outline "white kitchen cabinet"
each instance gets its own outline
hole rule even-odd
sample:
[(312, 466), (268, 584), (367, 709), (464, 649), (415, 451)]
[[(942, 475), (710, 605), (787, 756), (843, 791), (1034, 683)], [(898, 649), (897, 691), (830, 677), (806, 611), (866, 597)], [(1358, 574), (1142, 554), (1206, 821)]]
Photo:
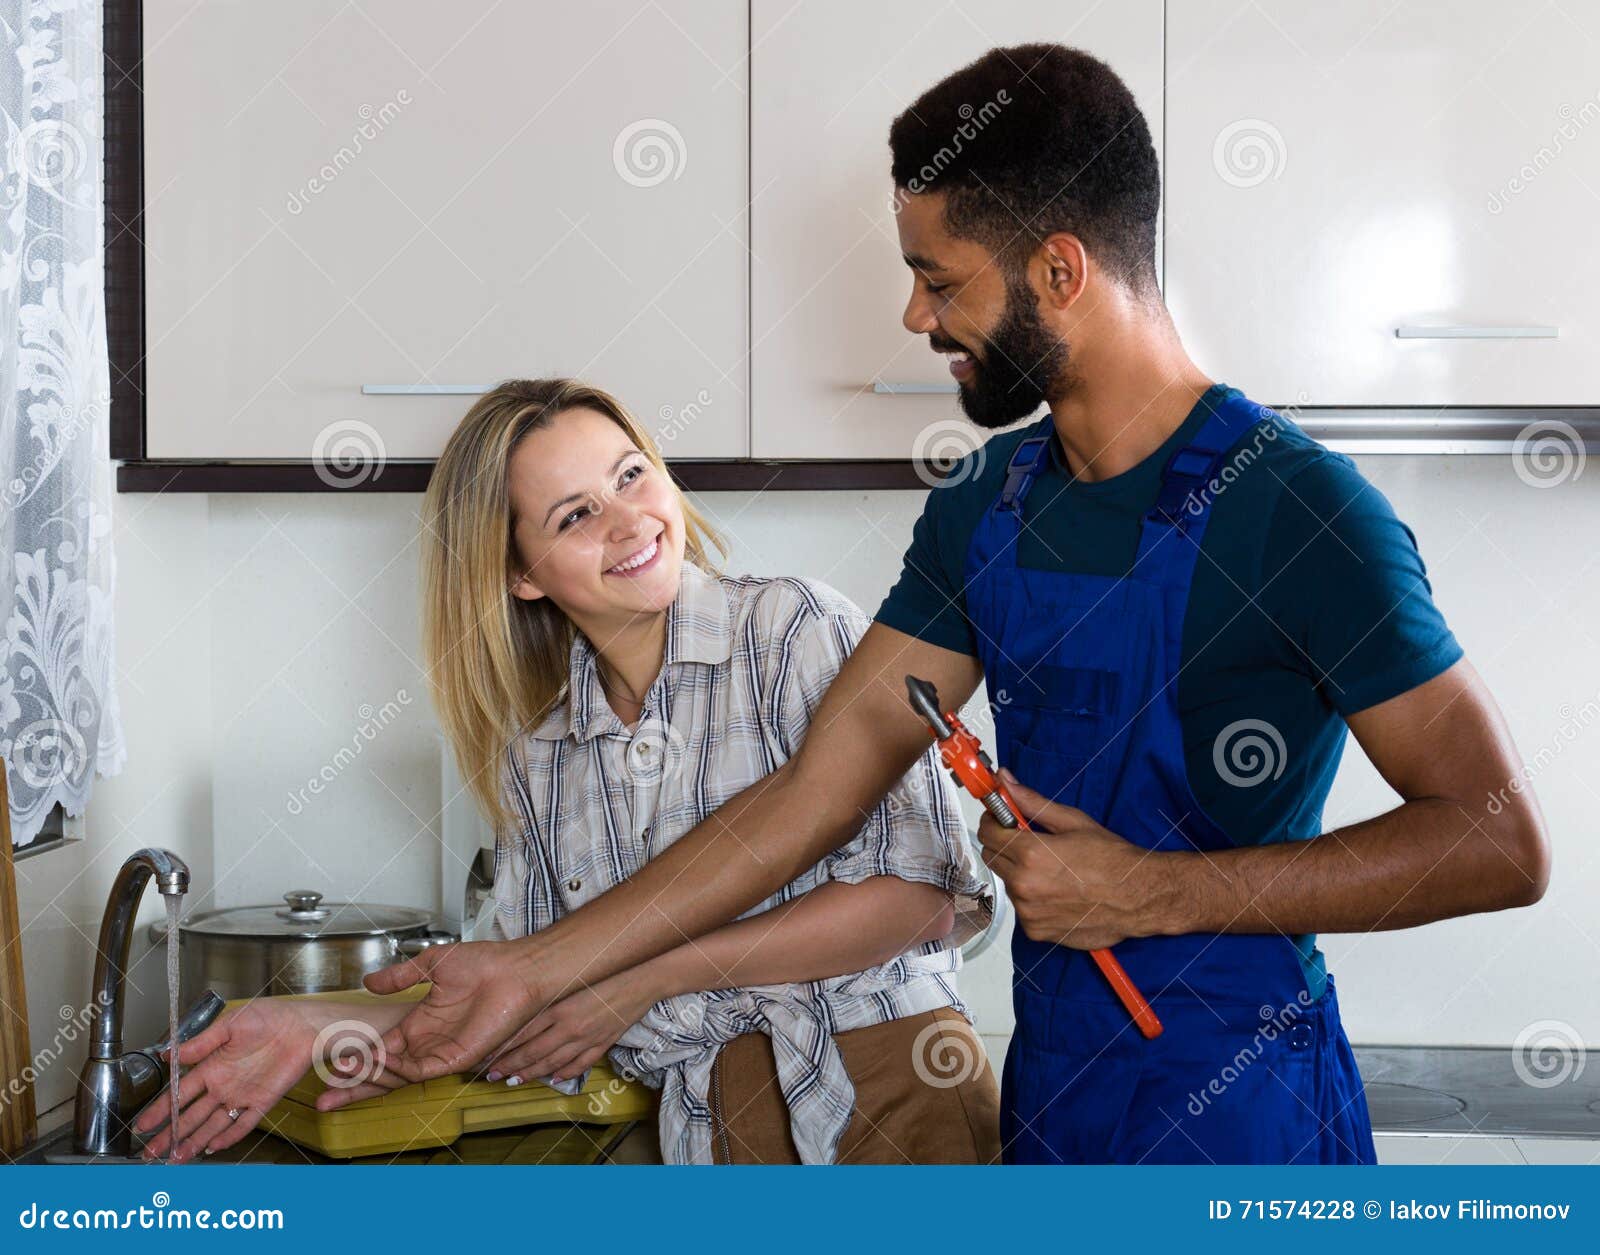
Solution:
[[(1047, 40), (1081, 47), (1106, 60), (1128, 82), (1150, 125), (1158, 153), (1162, 146), (1162, 4), (1155, 0), (1106, 5), (1087, 0), (963, 0), (935, 6), (899, 0), (863, 5), (855, 0), (754, 0), (752, 7), (751, 211), (752, 453), (770, 458), (894, 458), (945, 453), (983, 438), (976, 428), (964, 432), (945, 362), (900, 324), (912, 280), (899, 254), (892, 211), (887, 134), (893, 118), (937, 81), (997, 45)], [(875, 393), (874, 383), (942, 388), (937, 392)]]
[(1354, 0), (1333, 5), (1310, 0), (1187, 0), (1167, 6), (1166, 295), (1181, 333), (1202, 368), (1267, 403), (1325, 405), (1576, 405), (1600, 403), (1600, 377), (1593, 368), (1600, 345), (1600, 234), (1593, 229), (1600, 178), (1594, 50), (1600, 29), (1591, 8), (1517, 11), (1493, 0)]
[(306, 459), (375, 443), (386, 459), (433, 458), (471, 396), (363, 393), (363, 386), (461, 388), (515, 376), (573, 374), (614, 392), (661, 435), (669, 458), (744, 457), (747, 453), (747, 12), (744, 0), (587, 0), (583, 5), (387, 0), (379, 7), (290, 0), (265, 6), (239, 0), (146, 0), (144, 77), (148, 356), (147, 457)]

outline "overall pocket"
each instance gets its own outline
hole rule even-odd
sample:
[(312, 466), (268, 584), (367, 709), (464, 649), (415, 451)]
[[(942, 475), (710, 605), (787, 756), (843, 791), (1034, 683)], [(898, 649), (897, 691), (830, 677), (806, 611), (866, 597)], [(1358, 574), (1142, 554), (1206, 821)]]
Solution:
[(1032, 993), (1024, 989), (1017, 992), (1017, 1025), (1012, 1044), (1013, 1091), (1012, 1132), (1007, 1149), (1007, 1161), (1021, 1163), (1106, 1163), (1119, 1161), (1127, 1119), (1133, 1113), (1141, 1084), (1144, 1051), (1117, 1044), (1108, 1032), (1106, 1008), (1077, 1000)]
[(1119, 677), (1113, 672), (1041, 662), (1029, 668), (1010, 666), (1000, 668), (991, 691), (1000, 735), (1003, 764), (1025, 785), (1061, 804), (1082, 808), (1093, 814), (1103, 809), (1109, 782), (1113, 778), (1116, 702)]
[(1027, 744), (1019, 743), (1013, 747), (1009, 761), (1003, 764), (1027, 787), (1058, 803), (1086, 810), (1086, 786), (1094, 765), (1090, 760), (1039, 750)]

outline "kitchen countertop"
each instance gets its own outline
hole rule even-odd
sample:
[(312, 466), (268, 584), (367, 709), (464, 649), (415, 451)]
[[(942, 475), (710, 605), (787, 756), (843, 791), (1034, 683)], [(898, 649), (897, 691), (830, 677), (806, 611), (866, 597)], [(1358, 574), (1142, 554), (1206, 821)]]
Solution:
[[(605, 1163), (635, 1125), (629, 1123), (608, 1125), (559, 1123), (467, 1133), (448, 1146), (348, 1159), (334, 1159), (259, 1129), (251, 1132), (232, 1148), (195, 1161), (196, 1166), (209, 1163), (403, 1165), (461, 1164), (490, 1165), (584, 1164)], [(60, 1162), (53, 1157), (69, 1151), (73, 1131), (69, 1122), (44, 1135), (16, 1161), (22, 1164)], [(140, 1160), (98, 1160), (102, 1164), (143, 1163)], [(95, 1161), (73, 1160), (80, 1165)]]
[[(1583, 1053), (1553, 1056), (1549, 1069), (1536, 1067), (1509, 1047), (1356, 1046), (1354, 1050), (1364, 1082), (1374, 1131), (1379, 1134), (1600, 1140), (1600, 1066), (1585, 1069)], [(231, 1149), (202, 1162), (402, 1164), (505, 1163), (603, 1163), (634, 1125), (555, 1124), (466, 1134), (450, 1146), (338, 1161), (265, 1132), (255, 1131)], [(67, 1149), (72, 1135), (69, 1122), (44, 1136), (19, 1162), (40, 1162), (46, 1155)]]
[(1552, 1054), (1545, 1068), (1509, 1047), (1430, 1047), (1358, 1046), (1353, 1049), (1364, 1081), (1374, 1132), (1422, 1134), (1600, 1139), (1600, 1066), (1585, 1069), (1583, 1053)]

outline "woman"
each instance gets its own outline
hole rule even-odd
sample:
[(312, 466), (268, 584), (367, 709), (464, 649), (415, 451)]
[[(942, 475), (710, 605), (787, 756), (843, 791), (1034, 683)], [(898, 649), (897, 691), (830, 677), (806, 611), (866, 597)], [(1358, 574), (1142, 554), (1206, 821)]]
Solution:
[[(613, 397), (571, 380), (507, 381), (476, 403), (445, 446), (424, 501), (424, 641), (435, 702), (470, 788), (497, 830), (495, 931), (508, 939), (543, 927), (615, 885), (717, 808), (793, 755), (828, 684), (866, 626), (860, 611), (826, 585), (797, 579), (721, 578), (710, 571), (709, 547), (722, 545), (677, 488), (648, 437)], [(539, 1017), (487, 1074), (511, 1085), (541, 1077), (568, 1088), (604, 1055), (660, 1091), (660, 1151), (668, 1162), (988, 1162), (997, 1154), (997, 1086), (953, 986), (962, 942), (989, 907), (951, 790), (929, 752), (870, 817), (856, 837), (743, 918), (570, 996)], [(405, 1008), (257, 1000), (184, 1045), (180, 1157), (231, 1145), (308, 1067), (321, 1029), (359, 1017), (381, 1034)], [(137, 1124), (144, 1131), (160, 1123), (159, 1102)], [(325, 1095), (319, 1106), (343, 1105), (350, 1092)], [(166, 1150), (165, 1132), (146, 1151)]]

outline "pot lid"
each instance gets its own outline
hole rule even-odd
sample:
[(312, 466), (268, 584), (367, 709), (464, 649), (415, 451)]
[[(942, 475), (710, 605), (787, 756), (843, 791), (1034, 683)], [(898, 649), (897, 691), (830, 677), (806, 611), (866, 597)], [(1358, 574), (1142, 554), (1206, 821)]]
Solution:
[(322, 894), (311, 890), (293, 890), (283, 895), (285, 906), (248, 906), (201, 913), (180, 921), (180, 934), (258, 938), (292, 938), (362, 936), (426, 928), (433, 922), (433, 913), (416, 908), (362, 903), (323, 903)]

